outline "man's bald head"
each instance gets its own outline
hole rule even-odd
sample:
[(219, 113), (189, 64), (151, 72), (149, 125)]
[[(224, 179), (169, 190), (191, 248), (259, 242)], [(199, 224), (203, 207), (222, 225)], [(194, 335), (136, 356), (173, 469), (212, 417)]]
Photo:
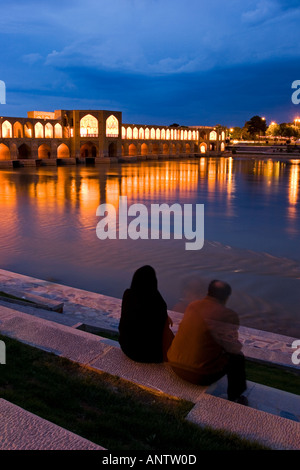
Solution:
[(215, 298), (221, 302), (226, 302), (228, 298), (231, 294), (231, 288), (229, 284), (223, 281), (218, 280), (214, 280), (210, 282), (208, 289), (208, 295)]

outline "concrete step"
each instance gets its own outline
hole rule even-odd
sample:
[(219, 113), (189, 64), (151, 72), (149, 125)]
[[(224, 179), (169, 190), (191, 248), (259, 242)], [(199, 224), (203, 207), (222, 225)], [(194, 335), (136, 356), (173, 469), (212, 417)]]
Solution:
[[(243, 394), (248, 400), (248, 406), (251, 408), (285, 418), (300, 423), (300, 396), (298, 395), (249, 381), (247, 381), (247, 389)], [(227, 399), (227, 379), (224, 377), (216, 383), (209, 387), (206, 392), (208, 394), (220, 398)]]
[(38, 416), (25, 410), (24, 409), (1, 398), (0, 399), (0, 450), (94, 450), (106, 450), (106, 449), (69, 431)]
[(30, 306), (58, 312), (62, 314), (64, 304), (63, 302), (59, 302), (55, 300), (27, 292), (23, 291), (15, 290), (10, 288), (6, 288), (0, 291), (0, 300), (12, 303), (29, 306), (28, 305), (30, 302)]

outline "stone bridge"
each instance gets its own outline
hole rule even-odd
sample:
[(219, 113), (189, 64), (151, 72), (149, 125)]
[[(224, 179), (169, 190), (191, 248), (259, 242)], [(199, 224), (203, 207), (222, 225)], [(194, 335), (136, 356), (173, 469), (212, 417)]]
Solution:
[(47, 164), (97, 162), (123, 159), (128, 157), (147, 158), (196, 156), (225, 151), (226, 127), (218, 126), (214, 127), (202, 126), (180, 126), (176, 124), (169, 126), (156, 126), (129, 124), (122, 123), (122, 113), (111, 111), (71, 110), (73, 111), (57, 110), (53, 112), (40, 112), (36, 111), (28, 112), (28, 118), (0, 117), (0, 163), (1, 167)]

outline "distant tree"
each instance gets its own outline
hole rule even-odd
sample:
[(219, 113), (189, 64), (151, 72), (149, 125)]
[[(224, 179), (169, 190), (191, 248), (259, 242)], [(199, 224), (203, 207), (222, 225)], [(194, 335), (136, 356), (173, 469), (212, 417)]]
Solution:
[(274, 122), (271, 122), (271, 123), (267, 129), (266, 131), (266, 135), (275, 137), (276, 136), (280, 136), (280, 126)]
[(179, 124), (175, 123), (174, 123), (169, 126), (170, 127), (180, 127)]
[(299, 132), (297, 128), (291, 124), (287, 123), (281, 123), (279, 126), (279, 134), (280, 136), (289, 138), (293, 137), (297, 137), (299, 136)]
[(250, 140), (252, 136), (251, 135), (248, 130), (246, 126), (245, 125), (242, 129), (241, 139), (242, 138), (244, 140)]
[(233, 140), (241, 140), (242, 138), (243, 129), (241, 127), (235, 126), (237, 127), (232, 128), (232, 130), (230, 130), (230, 135)]
[(245, 127), (247, 130), (251, 137), (255, 137), (259, 135), (264, 135), (267, 129), (267, 127), (265, 119), (261, 117), (256, 115), (257, 116), (253, 116), (250, 120), (245, 123)]

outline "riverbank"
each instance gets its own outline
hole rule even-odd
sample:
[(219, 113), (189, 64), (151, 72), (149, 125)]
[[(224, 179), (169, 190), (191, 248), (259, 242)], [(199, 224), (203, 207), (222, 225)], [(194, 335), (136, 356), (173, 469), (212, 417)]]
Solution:
[(183, 160), (187, 160), (191, 158), (199, 158), (204, 156), (209, 157), (218, 157), (222, 156), (222, 152), (211, 151), (204, 154), (192, 154), (188, 153), (176, 154), (158, 154), (136, 155), (124, 155), (116, 157), (88, 158), (75, 158), (71, 157), (67, 158), (60, 158), (30, 159), (4, 160), (0, 160), (0, 169), (8, 169), (28, 167), (49, 167), (82, 165), (80, 166), (91, 165), (107, 165), (119, 163), (127, 163), (151, 161)]
[[(116, 332), (120, 310), (120, 299), (113, 298), (1, 270), (0, 275), (0, 290), (19, 298), (9, 301), (2, 299), (0, 303), (0, 334), (69, 360), (95, 372), (109, 374), (153, 392), (163, 398), (171, 397), (190, 402), (192, 407), (184, 419), (201, 428), (208, 428), (228, 433), (230, 440), (235, 436), (275, 449), (297, 449), (300, 421), (299, 396), (248, 381), (248, 389), (246, 393), (249, 403), (248, 407), (230, 402), (226, 398), (226, 384), (223, 379), (210, 387), (202, 387), (189, 384), (176, 377), (166, 364), (138, 364), (128, 359), (121, 351), (117, 342), (99, 334), (101, 328)], [(48, 422), (38, 424), (45, 428), (45, 437), (41, 432), (36, 444), (30, 441), (32, 434), (30, 430), (37, 418), (18, 408), (2, 400), (0, 404), (6, 417), (6, 429), (2, 437), (2, 446), (27, 446), (32, 448), (39, 445), (44, 449), (51, 447), (47, 430), (62, 437), (62, 441), (52, 444), (58, 448), (72, 448), (76, 439)], [(295, 380), (299, 380), (299, 368), (291, 363), (291, 338), (248, 330), (241, 332), (244, 352), (249, 359), (290, 371)], [(176, 331), (181, 315), (176, 312), (170, 312), (174, 321), (174, 331)], [(51, 399), (53, 412), (53, 395), (50, 388), (43, 395), (45, 400)], [(63, 393), (69, 395), (69, 400), (73, 400), (72, 387)], [(94, 444), (83, 441), (79, 444), (91, 449)], [(18, 416), (22, 420), (12, 421), (9, 416)], [(22, 431), (20, 424), (24, 420), (28, 423)], [(221, 448), (226, 444), (222, 436), (220, 443)], [(18, 359), (18, 364), (23, 362), (22, 355)], [(14, 354), (9, 347), (8, 354)]]

